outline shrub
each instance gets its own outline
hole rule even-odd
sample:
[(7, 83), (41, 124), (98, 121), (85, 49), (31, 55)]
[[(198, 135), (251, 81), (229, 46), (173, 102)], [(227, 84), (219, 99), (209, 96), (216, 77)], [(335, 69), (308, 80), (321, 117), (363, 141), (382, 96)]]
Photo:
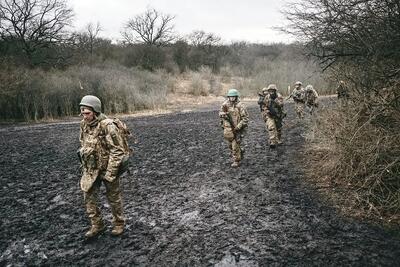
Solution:
[(196, 96), (205, 96), (209, 95), (209, 88), (208, 84), (204, 81), (203, 76), (201, 73), (195, 72), (190, 72), (189, 76), (190, 78), (190, 86), (188, 89), (188, 93), (189, 93)]
[(168, 85), (165, 81), (166, 73), (144, 71), (111, 65), (95, 67), (81, 66), (73, 67), (64, 71), (56, 70), (46, 72), (41, 70), (32, 70), (14, 67), (2, 72), (0, 86), (1, 105), (0, 112), (0, 120), (30, 120), (51, 119), (66, 116), (76, 115), (79, 111), (78, 106), (80, 100), (83, 95), (90, 94), (97, 95), (102, 101), (105, 113), (129, 113), (137, 110), (161, 108), (165, 106)]
[[(393, 90), (383, 98), (376, 97), (372, 99), (368, 98), (364, 99), (366, 105), (374, 105), (373, 109), (361, 108), (357, 105), (350, 104), (324, 110), (321, 114), (313, 130), (315, 135), (312, 139), (313, 146), (308, 151), (318, 159), (310, 165), (312, 175), (321, 178), (328, 177), (332, 184), (340, 185), (351, 192), (345, 196), (347, 203), (355, 203), (357, 207), (362, 207), (368, 216), (385, 217), (389, 218), (399, 213), (400, 205), (400, 161), (398, 155), (400, 155), (400, 132), (396, 129), (400, 129), (400, 114), (394, 109), (383, 111), (384, 104), (393, 103), (396, 97)], [(363, 101), (359, 98), (356, 102)]]

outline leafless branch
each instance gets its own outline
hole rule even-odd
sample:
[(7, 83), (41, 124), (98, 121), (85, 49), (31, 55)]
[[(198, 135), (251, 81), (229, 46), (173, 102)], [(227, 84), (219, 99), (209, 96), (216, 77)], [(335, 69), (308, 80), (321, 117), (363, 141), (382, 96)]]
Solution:
[(138, 43), (145, 43), (145, 44), (161, 46), (171, 43), (175, 39), (174, 26), (172, 23), (175, 17), (167, 14), (163, 14), (152, 8), (150, 8), (143, 13), (144, 14), (137, 15), (132, 19), (129, 20), (121, 33), (126, 42), (131, 44)]

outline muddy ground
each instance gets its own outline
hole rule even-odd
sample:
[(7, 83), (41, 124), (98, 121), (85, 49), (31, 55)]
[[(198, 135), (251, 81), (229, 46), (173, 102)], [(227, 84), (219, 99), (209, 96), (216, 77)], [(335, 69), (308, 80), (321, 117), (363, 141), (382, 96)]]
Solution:
[(263, 123), (255, 106), (249, 108), (251, 119), (246, 140), (247, 150), (242, 166), (238, 169), (231, 169), (228, 150), (219, 127), (217, 107), (206, 111), (125, 119), (139, 139), (130, 169), (131, 174), (123, 178), (123, 197), (127, 223), (126, 232), (120, 237), (111, 237), (110, 212), (106, 199), (102, 197), (103, 214), (108, 224), (108, 231), (91, 240), (85, 240), (84, 234), (89, 225), (84, 209), (82, 193), (79, 188), (78, 163), (75, 152), (78, 146), (78, 126), (76, 122), (27, 126), (1, 126), (0, 131), (0, 204), (1, 208), (0, 227), (0, 266), (46, 265), (51, 266), (105, 265), (110, 266), (277, 266), (398, 266), (400, 261), (400, 240), (391, 233), (369, 223), (343, 217), (332, 207), (323, 201), (311, 184), (305, 182), (301, 164), (304, 141), (304, 123), (294, 120), (293, 104), (288, 104), (288, 116), (284, 129), (285, 145), (275, 151), (269, 150)]

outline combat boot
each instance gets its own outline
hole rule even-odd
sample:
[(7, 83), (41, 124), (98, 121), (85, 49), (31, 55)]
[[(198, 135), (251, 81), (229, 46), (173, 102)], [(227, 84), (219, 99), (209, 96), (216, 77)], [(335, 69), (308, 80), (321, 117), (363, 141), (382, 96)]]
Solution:
[(231, 165), (231, 167), (239, 167), (240, 166), (240, 162), (238, 161), (234, 161)]
[(86, 238), (90, 238), (94, 237), (105, 230), (105, 228), (104, 224), (100, 224), (98, 225), (92, 225), (88, 232), (86, 232), (85, 236)]
[(124, 225), (115, 225), (111, 233), (112, 235), (117, 236), (122, 234), (124, 230)]

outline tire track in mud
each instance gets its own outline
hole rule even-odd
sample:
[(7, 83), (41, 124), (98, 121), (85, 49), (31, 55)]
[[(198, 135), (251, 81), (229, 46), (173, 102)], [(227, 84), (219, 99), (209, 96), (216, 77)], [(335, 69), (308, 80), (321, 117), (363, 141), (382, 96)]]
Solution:
[[(0, 167), (0, 204), (2, 208), (0, 241), (0, 265), (94, 265), (185, 266), (242, 266), (337, 265), (396, 266), (400, 257), (400, 241), (379, 227), (342, 217), (332, 208), (322, 202), (312, 188), (305, 183), (299, 159), (302, 155), (304, 128), (302, 122), (295, 121), (292, 104), (288, 104), (288, 115), (284, 129), (284, 145), (275, 151), (269, 150), (264, 126), (256, 107), (249, 108), (250, 122), (246, 140), (246, 153), (241, 168), (231, 169), (228, 149), (223, 140), (216, 109), (207, 111), (124, 119), (139, 139), (129, 173), (122, 180), (124, 206), (127, 222), (126, 232), (119, 238), (111, 237), (110, 230), (88, 242), (82, 237), (89, 224), (84, 211), (83, 200), (78, 184), (77, 160), (75, 152), (78, 145), (78, 124), (55, 124), (31, 127), (3, 127), (0, 133)], [(110, 209), (102, 195), (103, 215), (110, 228)]]

